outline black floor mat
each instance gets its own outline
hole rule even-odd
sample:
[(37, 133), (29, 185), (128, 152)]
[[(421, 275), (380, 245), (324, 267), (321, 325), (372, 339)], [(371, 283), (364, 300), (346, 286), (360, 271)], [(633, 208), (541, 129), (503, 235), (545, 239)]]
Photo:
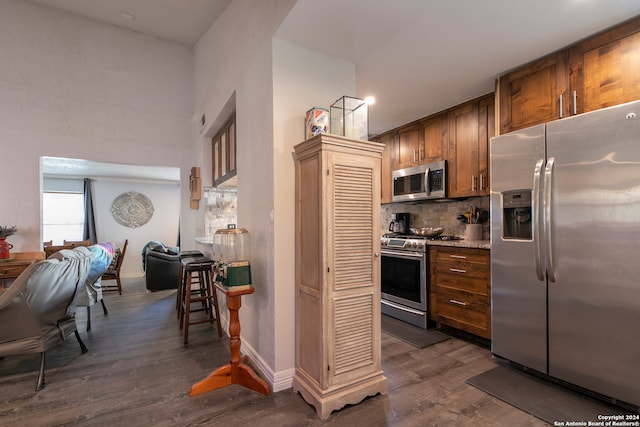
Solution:
[[(604, 421), (603, 416), (631, 414), (631, 412), (561, 386), (507, 366), (499, 366), (486, 372), (469, 379), (467, 383), (552, 425), (588, 425), (590, 421), (595, 423)], [(566, 422), (574, 422), (579, 424), (570, 424)]]
[(382, 331), (387, 333), (412, 345), (419, 348), (424, 348), (451, 338), (449, 336), (430, 329), (423, 329), (407, 323), (385, 315), (382, 315)]

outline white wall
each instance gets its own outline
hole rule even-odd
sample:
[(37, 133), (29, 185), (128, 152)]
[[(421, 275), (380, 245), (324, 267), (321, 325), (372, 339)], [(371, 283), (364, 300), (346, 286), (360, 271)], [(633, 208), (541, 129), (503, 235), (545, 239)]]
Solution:
[(294, 0), (260, 2), (249, 0), (235, 0), (196, 45), (194, 51), (194, 116), (200, 117), (204, 112), (208, 119), (199, 141), (203, 185), (210, 185), (211, 166), (209, 137), (215, 132), (216, 118), (227, 114), (225, 107), (230, 99), (235, 100), (237, 131), (238, 211), (238, 226), (249, 230), (252, 247), (252, 274), (256, 293), (244, 298), (240, 315), (242, 327), (243, 351), (251, 353), (270, 383), (277, 382), (275, 367), (283, 352), (290, 359), (289, 349), (282, 350), (276, 341), (275, 332), (279, 325), (275, 325), (274, 242), (274, 225), (273, 136), (272, 70), (272, 35), (295, 2)]
[(247, 0), (235, 0), (195, 47), (194, 115), (199, 117), (205, 112), (207, 119), (199, 142), (204, 186), (211, 172), (209, 138), (216, 130), (220, 117), (225, 117), (229, 100), (233, 100), (237, 112), (238, 226), (249, 229), (252, 246), (252, 272), (256, 293), (243, 299), (243, 307), (240, 311), (242, 329), (243, 351), (250, 354), (275, 391), (290, 387), (295, 363), (294, 280), (294, 166), (291, 147), (304, 139), (304, 113), (315, 104), (328, 106), (340, 96), (355, 93), (355, 69), (353, 65), (318, 55), (272, 39), (278, 27), (296, 1), (258, 2)]
[(295, 299), (295, 237), (294, 233), (295, 215), (295, 167), (292, 155), (294, 146), (304, 140), (305, 112), (315, 106), (329, 108), (332, 103), (343, 95), (355, 95), (355, 64), (347, 62), (298, 47), (288, 42), (275, 39), (273, 45), (274, 165), (274, 215), (277, 219), (274, 223), (274, 281), (277, 295), (275, 309), (276, 339), (281, 353), (276, 361), (276, 370), (285, 370), (295, 366)]
[(188, 208), (188, 184), (189, 168), (194, 165), (192, 112), (192, 49), (188, 47), (18, 0), (3, 0), (0, 4), (0, 144), (3, 155), (3, 166), (0, 170), (0, 193), (5, 201), (0, 206), (0, 223), (18, 226), (18, 234), (10, 238), (17, 251), (39, 250), (41, 246), (40, 205), (41, 178), (38, 172), (40, 156), (44, 155), (131, 164), (181, 167), (181, 173), (183, 238), (192, 240), (195, 216)]
[[(203, 235), (204, 209), (189, 210), (188, 179), (190, 166), (200, 166), (204, 186), (210, 185), (211, 161), (210, 137), (216, 130), (216, 118), (227, 115), (229, 106), (237, 110), (238, 226), (250, 230), (252, 246), (252, 272), (257, 293), (243, 299), (242, 320), (243, 351), (249, 352), (277, 391), (290, 386), (294, 363), (294, 329), (293, 168), (292, 147), (303, 138), (304, 111), (315, 105), (329, 105), (340, 96), (354, 93), (354, 70), (350, 65), (272, 41), (273, 34), (296, 2), (292, 0), (267, 1), (235, 0), (192, 50), (187, 47), (17, 0), (0, 1), (0, 144), (12, 158), (0, 170), (0, 194), (12, 203), (0, 204), (1, 223), (19, 226), (19, 235), (11, 237), (17, 251), (40, 249), (40, 192), (39, 159), (42, 155), (144, 165), (181, 167), (181, 213), (183, 248), (197, 236)], [(208, 119), (202, 130), (198, 121), (204, 112)]]
[[(117, 247), (122, 248), (125, 240), (129, 240), (127, 249), (121, 269), (121, 277), (139, 277), (143, 276), (141, 257), (142, 248), (151, 240), (161, 241), (168, 246), (175, 246), (177, 242), (180, 210), (180, 189), (178, 185), (148, 183), (132, 181), (108, 180), (99, 180), (92, 181), (94, 210), (98, 242), (113, 242)], [(116, 222), (110, 210), (114, 199), (121, 194), (131, 191), (135, 191), (149, 197), (155, 210), (149, 222), (140, 227), (132, 228), (126, 227)]]

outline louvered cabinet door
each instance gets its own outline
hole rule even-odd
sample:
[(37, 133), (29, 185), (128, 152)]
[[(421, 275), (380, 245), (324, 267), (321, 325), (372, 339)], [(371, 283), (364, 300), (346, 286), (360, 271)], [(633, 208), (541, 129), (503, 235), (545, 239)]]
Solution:
[(333, 135), (319, 135), (295, 146), (296, 170), (296, 368), (293, 381), (293, 389), (315, 408), (320, 418), (328, 417), (332, 411), (350, 404), (356, 404), (368, 396), (386, 392), (386, 380), (381, 369), (380, 356), (380, 182), (381, 156), (384, 144), (355, 140)]
[(379, 168), (375, 158), (357, 156), (347, 153), (330, 153), (328, 160), (330, 173), (327, 193), (329, 205), (327, 220), (328, 240), (333, 240), (330, 246), (329, 266), (333, 273), (329, 278), (328, 292), (332, 315), (328, 322), (333, 352), (327, 372), (329, 385), (347, 382), (379, 370), (380, 362), (380, 303), (379, 286), (380, 258), (375, 255), (379, 252)]

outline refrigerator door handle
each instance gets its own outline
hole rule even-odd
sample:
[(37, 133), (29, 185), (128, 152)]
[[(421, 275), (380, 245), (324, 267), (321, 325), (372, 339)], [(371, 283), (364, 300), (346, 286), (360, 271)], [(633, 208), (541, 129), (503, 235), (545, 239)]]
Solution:
[(536, 163), (533, 178), (533, 212), (534, 220), (533, 224), (534, 230), (534, 249), (535, 267), (538, 280), (543, 281), (545, 280), (544, 271), (542, 264), (542, 245), (541, 241), (542, 235), (541, 230), (543, 227), (542, 213), (540, 199), (540, 186), (541, 176), (543, 172), (544, 159), (539, 159)]
[(550, 281), (555, 282), (556, 281), (552, 247), (552, 232), (551, 227), (552, 209), (551, 202), (552, 187), (553, 171), (555, 159), (552, 157), (548, 159), (545, 169), (544, 192), (544, 206), (545, 210), (544, 217), (544, 224), (546, 247), (546, 256), (547, 274)]

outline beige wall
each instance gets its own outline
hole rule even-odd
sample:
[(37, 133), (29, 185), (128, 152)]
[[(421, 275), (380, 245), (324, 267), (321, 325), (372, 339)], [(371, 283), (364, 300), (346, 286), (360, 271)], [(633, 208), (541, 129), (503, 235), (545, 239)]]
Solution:
[[(4, 202), (0, 204), (0, 221), (4, 224), (18, 226), (18, 234), (10, 238), (17, 251), (39, 250), (41, 245), (40, 195), (41, 179), (39, 174), (40, 156), (44, 155), (133, 164), (181, 167), (182, 206), (188, 211), (188, 174), (193, 161), (191, 118), (192, 82), (192, 49), (173, 43), (22, 1), (6, 0), (0, 3), (0, 55), (2, 59), (0, 77), (0, 144), (3, 160), (0, 170), (0, 189)], [(182, 223), (190, 221), (188, 212), (181, 214)], [(184, 239), (193, 234), (190, 225)]]
[(237, 113), (238, 175), (238, 226), (249, 229), (252, 246), (252, 272), (256, 293), (243, 299), (243, 307), (240, 311), (242, 330), (243, 348), (256, 362), (261, 372), (277, 391), (291, 386), (295, 360), (294, 277), (294, 177), (293, 146), (304, 139), (304, 114), (311, 106), (328, 106), (342, 95), (355, 94), (355, 65), (311, 52), (271, 38), (295, 1), (259, 2), (247, 0), (234, 2), (195, 47), (194, 118), (206, 114), (207, 122), (203, 129), (196, 125), (204, 186), (211, 183), (210, 138), (234, 105)]
[[(204, 112), (208, 121), (202, 130), (196, 120), (193, 125), (204, 186), (211, 185), (210, 137), (235, 105), (237, 126), (238, 214), (238, 227), (249, 229), (252, 246), (252, 274), (256, 293), (244, 299), (240, 315), (242, 327), (243, 351), (251, 355), (268, 382), (274, 384), (279, 381), (276, 363), (282, 356), (283, 351), (276, 339), (275, 311), (277, 295), (274, 279), (274, 222), (276, 218), (274, 212), (273, 152), (274, 148), (273, 126), (272, 65), (272, 36), (295, 1), (267, 1), (235, 0), (196, 45), (194, 51), (194, 118), (200, 118)], [(287, 350), (285, 358), (292, 358)]]

